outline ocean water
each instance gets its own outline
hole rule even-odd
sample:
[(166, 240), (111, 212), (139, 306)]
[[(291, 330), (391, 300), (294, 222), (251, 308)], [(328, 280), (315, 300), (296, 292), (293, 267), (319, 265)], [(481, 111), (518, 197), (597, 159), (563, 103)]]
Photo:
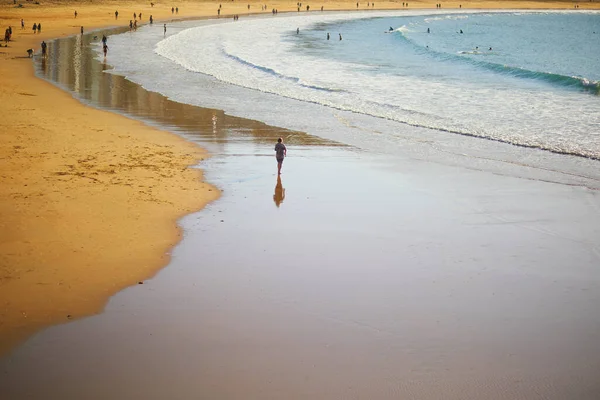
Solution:
[[(229, 19), (190, 21), (168, 24), (167, 35), (163, 36), (162, 25), (146, 26), (135, 32), (110, 37), (108, 62), (115, 68), (111, 71), (180, 102), (221, 109), (233, 115), (256, 119), (285, 128), (302, 131), (363, 148), (386, 151), (404, 145), (399, 139), (408, 131), (412, 138), (427, 137), (447, 141), (459, 136), (471, 136), (490, 141), (600, 160), (600, 12), (470, 12), (422, 11), (315, 13), (243, 18), (236, 22)], [(474, 140), (469, 146), (479, 146)]]

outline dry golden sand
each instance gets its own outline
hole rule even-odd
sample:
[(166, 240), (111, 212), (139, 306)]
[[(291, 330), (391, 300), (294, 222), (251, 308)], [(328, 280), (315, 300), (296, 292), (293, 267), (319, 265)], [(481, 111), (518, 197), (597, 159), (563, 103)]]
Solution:
[[(0, 48), (0, 242), (0, 355), (42, 327), (99, 312), (112, 294), (152, 275), (168, 262), (167, 252), (181, 238), (175, 220), (198, 209), (218, 196), (218, 191), (203, 182), (200, 171), (188, 168), (206, 155), (202, 150), (176, 136), (111, 113), (87, 107), (52, 85), (34, 77), (32, 62), (25, 53), (28, 48), (39, 50), (41, 40), (78, 33), (81, 25), (87, 30), (107, 26), (126, 25), (135, 13), (142, 12), (146, 23), (151, 13), (157, 21), (175, 18), (215, 16), (219, 3), (223, 4), (222, 16), (259, 11), (261, 2), (236, 2), (177, 2), (179, 15), (171, 15), (171, 4), (131, 2), (64, 2), (35, 4), (26, 1), (21, 9), (5, 1), (0, 6), (0, 28), (13, 27), (13, 39), (8, 48)], [(446, 8), (525, 8), (573, 9), (573, 2), (465, 2), (441, 3)], [(356, 2), (326, 2), (311, 4), (312, 9), (356, 9)], [(281, 11), (296, 11), (296, 2), (276, 2), (266, 4)], [(400, 2), (376, 1), (376, 9), (402, 8)], [(436, 2), (411, 2), (411, 8), (435, 8)], [(34, 35), (31, 28), (34, 23), (42, 23), (42, 33)], [(580, 3), (580, 9), (599, 8), (599, 3)], [(20, 18), (25, 19), (25, 30), (20, 29)], [(119, 20), (115, 21), (114, 10), (119, 10)]]

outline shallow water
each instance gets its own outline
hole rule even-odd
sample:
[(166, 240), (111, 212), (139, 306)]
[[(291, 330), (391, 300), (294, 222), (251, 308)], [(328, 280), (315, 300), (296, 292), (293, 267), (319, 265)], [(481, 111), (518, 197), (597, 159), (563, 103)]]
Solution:
[[(170, 27), (166, 39), (157, 34), (160, 27), (144, 27), (132, 37), (128, 34), (111, 38), (115, 49), (110, 58), (116, 73), (123, 73), (144, 86), (185, 103), (204, 106), (218, 101), (229, 113), (248, 117), (247, 100), (259, 103), (270, 116), (269, 123), (372, 149), (371, 142), (386, 120), (396, 122), (394, 130), (406, 130), (407, 126), (429, 128), (442, 135), (463, 134), (562, 153), (600, 158), (600, 102), (597, 66), (600, 62), (600, 14), (567, 12), (516, 13), (410, 11), (412, 12), (313, 14), (310, 18), (295, 15), (275, 18), (248, 18), (235, 22), (224, 20), (180, 24)], [(367, 116), (370, 128), (350, 138), (327, 132), (328, 115), (343, 111)], [(192, 90), (206, 85), (190, 85), (191, 72), (213, 79), (204, 80), (223, 91), (205, 95)], [(132, 53), (125, 50), (131, 46), (142, 49), (141, 41), (152, 46), (153, 53)], [(390, 139), (389, 151), (396, 153), (402, 144)], [(302, 126), (299, 116), (313, 121)]]

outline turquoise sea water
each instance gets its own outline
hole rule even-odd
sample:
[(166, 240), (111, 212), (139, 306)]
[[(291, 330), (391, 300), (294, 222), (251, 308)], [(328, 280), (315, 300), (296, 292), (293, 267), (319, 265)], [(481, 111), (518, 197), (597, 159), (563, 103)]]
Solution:
[[(394, 146), (393, 134), (414, 128), (437, 132), (441, 135), (464, 135), (560, 153), (600, 159), (600, 14), (591, 12), (464, 12), (442, 11), (319, 13), (243, 19), (235, 22), (229, 20), (195, 21), (170, 25), (167, 37), (162, 37), (161, 27), (145, 27), (135, 33), (111, 37), (110, 63), (115, 66), (114, 72), (181, 102), (224, 109), (231, 114), (262, 120), (277, 126), (300, 130), (362, 147), (368, 147), (384, 135), (389, 146)], [(348, 118), (360, 118), (363, 130), (344, 133)], [(145, 46), (152, 49), (139, 63), (139, 53), (128, 50)]]

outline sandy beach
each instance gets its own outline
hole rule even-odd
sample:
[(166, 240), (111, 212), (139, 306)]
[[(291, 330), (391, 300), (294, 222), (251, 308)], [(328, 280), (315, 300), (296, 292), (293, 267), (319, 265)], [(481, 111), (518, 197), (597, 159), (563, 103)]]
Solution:
[[(593, 333), (599, 321), (592, 318), (599, 283), (590, 269), (598, 261), (598, 190), (538, 181), (526, 186), (518, 179), (422, 163), (398, 162), (382, 156), (362, 155), (308, 135), (294, 135), (299, 165), (279, 181), (268, 172), (269, 161), (252, 157), (282, 132), (255, 121), (223, 116), (227, 132), (253, 132), (246, 140), (232, 139), (225, 131), (217, 140), (181, 130), (190, 140), (118, 114), (86, 106), (66, 92), (35, 76), (26, 49), (39, 50), (39, 42), (95, 29), (124, 25), (136, 11), (161, 23), (172, 18), (215, 17), (218, 2), (180, 2), (175, 16), (170, 5), (129, 2), (25, 3), (22, 9), (6, 3), (0, 7), (0, 26), (13, 26), (13, 40), (0, 50), (0, 100), (4, 106), (0, 126), (0, 357), (0, 386), (12, 398), (53, 398), (187, 398), (203, 386), (210, 398), (339, 398), (345, 396), (394, 398), (394, 392), (417, 398), (538, 398), (594, 399), (600, 389), (594, 382), (600, 363)], [(573, 9), (573, 2), (452, 2), (443, 7)], [(216, 110), (184, 108), (157, 97), (152, 103), (173, 111), (175, 125), (183, 127), (188, 119), (208, 126)], [(261, 2), (226, 4), (222, 16), (257, 12)], [(118, 382), (123, 370), (109, 368), (116, 363), (142, 371), (128, 377), (131, 381), (106, 388), (101, 383)], [(535, 260), (545, 268), (501, 270), (513, 260)], [(361, 249), (380, 256), (374, 276), (357, 266), (373, 264), (373, 260), (361, 260)], [(431, 230), (452, 240), (429, 255)], [(291, 260), (291, 276), (269, 265), (273, 256)], [(180, 221), (190, 241), (170, 252), (182, 237), (179, 219), (202, 208), (220, 196), (221, 200)], [(461, 259), (468, 273), (455, 275), (446, 261)], [(355, 2), (326, 2), (325, 9), (356, 9)], [(498, 205), (485, 194), (500, 188), (509, 192)], [(405, 200), (411, 212), (400, 212), (385, 199)], [(266, 206), (290, 210), (283, 219), (273, 219)], [(296, 10), (295, 2), (268, 4), (282, 12)], [(433, 303), (463, 304), (463, 310), (438, 310)], [(464, 219), (477, 228), (456, 231), (455, 220)], [(536, 250), (519, 247), (524, 230)], [(329, 230), (346, 232), (339, 241), (325, 239)], [(475, 334), (483, 322), (490, 327), (485, 341)], [(486, 253), (489, 245), (511, 250), (497, 260), (499, 252)], [(515, 238), (499, 245), (486, 239), (499, 235)], [(473, 289), (481, 298), (460, 297), (461, 288)], [(377, 9), (400, 8), (398, 2), (378, 2)], [(435, 8), (435, 2), (413, 2), (411, 8)], [(534, 202), (541, 192), (549, 200), (542, 210)], [(29, 392), (22, 392), (17, 382), (32, 378)], [(572, 370), (578, 382), (563, 382), (565, 370)], [(369, 370), (384, 372), (371, 376), (365, 386), (358, 384)], [(396, 268), (391, 258), (418, 261)], [(393, 249), (397, 239), (411, 244), (407, 250)], [(578, 337), (574, 326), (587, 326), (587, 337)], [(438, 176), (452, 176), (453, 187), (445, 186)], [(512, 397), (505, 391), (494, 397), (494, 389), (513, 387)], [(42, 34), (32, 33), (32, 22), (43, 24)], [(70, 321), (74, 323), (48, 329), (28, 340), (36, 331)], [(78, 375), (78, 384), (70, 386), (63, 378)], [(145, 364), (173, 365), (172, 370), (160, 367), (144, 369)], [(324, 231), (309, 238), (312, 227), (321, 225)], [(194, 167), (203, 159), (209, 175)], [(562, 318), (545, 318), (553, 307)], [(600, 8), (596, 2), (581, 4), (581, 8)], [(175, 375), (179, 392), (169, 392)], [(197, 269), (197, 261), (205, 261), (210, 268)], [(144, 282), (169, 264), (155, 280)], [(159, 128), (170, 122), (156, 117)], [(355, 250), (347, 250), (347, 242), (358, 244)], [(573, 265), (571, 272), (563, 272), (562, 265)], [(267, 251), (275, 243), (283, 250)], [(359, 288), (362, 302), (352, 295)], [(448, 365), (465, 367), (448, 372)], [(363, 357), (363, 366), (350, 357)], [(188, 371), (202, 371), (201, 379)], [(317, 182), (306, 177), (322, 175)], [(261, 216), (270, 224), (262, 228)], [(257, 210), (249, 219), (247, 209)], [(81, 360), (98, 360), (98, 365)]]
[[(87, 107), (54, 86), (34, 77), (32, 63), (25, 52), (29, 47), (38, 51), (41, 40), (78, 33), (80, 24), (87, 29), (114, 25), (114, 17), (107, 12), (114, 7), (78, 3), (78, 19), (74, 20), (72, 8), (61, 4), (36, 5), (25, 2), (25, 9), (3, 4), (0, 18), (1, 26), (13, 26), (13, 38), (8, 47), (0, 48), (2, 81), (0, 93), (3, 109), (1, 122), (0, 189), (0, 353), (6, 352), (9, 348), (44, 326), (67, 321), (100, 311), (109, 297), (121, 289), (151, 276), (168, 262), (168, 251), (182, 236), (175, 220), (188, 213), (197, 210), (218, 195), (218, 191), (203, 182), (200, 170), (188, 168), (207, 156), (205, 152), (178, 137), (111, 113)], [(42, 33), (34, 34), (30, 27), (34, 21), (42, 24)], [(20, 30), (20, 17), (27, 21), (26, 29)]]

